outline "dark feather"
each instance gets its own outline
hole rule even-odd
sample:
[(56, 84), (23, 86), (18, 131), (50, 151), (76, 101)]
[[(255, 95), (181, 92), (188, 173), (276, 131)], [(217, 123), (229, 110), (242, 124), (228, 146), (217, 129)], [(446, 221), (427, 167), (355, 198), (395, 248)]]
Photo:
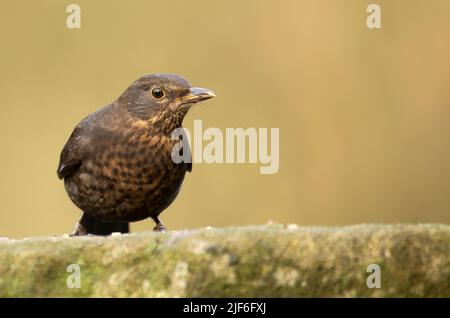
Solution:
[(61, 179), (76, 171), (80, 166), (82, 162), (81, 147), (81, 140), (80, 133), (82, 130), (83, 122), (81, 122), (74, 130), (69, 138), (62, 151), (60, 156), (60, 160), (57, 171), (57, 174), (60, 180)]
[(62, 179), (72, 173), (76, 171), (80, 166), (82, 162), (79, 160), (77, 161), (69, 161), (65, 163), (60, 163), (59, 168), (58, 166), (57, 174), (59, 179)]

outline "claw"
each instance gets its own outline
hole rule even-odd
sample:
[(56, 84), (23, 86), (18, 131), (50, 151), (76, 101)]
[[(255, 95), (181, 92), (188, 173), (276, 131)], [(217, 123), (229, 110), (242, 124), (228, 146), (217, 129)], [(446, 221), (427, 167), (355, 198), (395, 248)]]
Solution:
[(161, 233), (167, 232), (167, 230), (165, 226), (161, 223), (157, 224), (153, 229), (153, 231), (158, 232), (163, 232)]
[(83, 236), (87, 235), (88, 234), (87, 231), (84, 226), (79, 223), (78, 222), (74, 230), (71, 234), (69, 234), (70, 237)]

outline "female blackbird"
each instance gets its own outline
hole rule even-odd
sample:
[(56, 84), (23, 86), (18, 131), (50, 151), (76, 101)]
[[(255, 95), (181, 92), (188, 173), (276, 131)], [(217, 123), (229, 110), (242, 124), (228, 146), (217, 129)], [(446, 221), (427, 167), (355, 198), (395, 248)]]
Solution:
[(137, 80), (112, 104), (105, 106), (83, 119), (75, 128), (62, 151), (57, 172), (59, 179), (64, 178), (65, 188), (71, 200), (84, 212), (72, 235), (74, 236), (90, 234), (105, 235), (115, 231), (128, 232), (128, 222), (136, 221), (151, 217), (156, 223), (155, 231), (164, 231), (165, 228), (158, 218), (159, 214), (173, 202), (179, 192), (186, 171), (191, 171), (192, 166), (190, 162), (174, 163), (171, 154), (173, 147), (180, 141), (170, 138), (174, 129), (181, 127), (183, 119), (193, 103), (215, 97), (214, 93), (207, 89), (191, 87), (187, 80), (177, 75), (165, 74), (144, 75)]

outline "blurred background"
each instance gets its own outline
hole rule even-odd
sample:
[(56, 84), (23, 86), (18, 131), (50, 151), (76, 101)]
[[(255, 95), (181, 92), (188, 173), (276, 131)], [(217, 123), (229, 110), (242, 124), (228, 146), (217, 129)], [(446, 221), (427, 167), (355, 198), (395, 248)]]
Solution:
[[(211, 226), (259, 224), (269, 221), (307, 225), (339, 225), (357, 223), (450, 222), (450, 0), (376, 1), (381, 7), (382, 28), (370, 30), (366, 25), (368, 1), (310, 0), (148, 1), (2, 1), (0, 25), (1, 50), (0, 75), (0, 235), (16, 238), (40, 235), (59, 235), (70, 232), (80, 216), (79, 210), (72, 204), (56, 174), (60, 152), (75, 125), (84, 117), (98, 108), (113, 101), (140, 75), (157, 72), (176, 73), (189, 79), (192, 84), (213, 89), (218, 97), (194, 108), (185, 119), (185, 127), (192, 129), (194, 119), (203, 119), (203, 127), (280, 127), (280, 169), (276, 175), (260, 175), (259, 164), (195, 164), (192, 173), (187, 175), (179, 197), (161, 216), (170, 230)], [(81, 5), (81, 29), (68, 29), (66, 8), (71, 2)], [(132, 231), (152, 230), (153, 222), (149, 220), (132, 224)]]

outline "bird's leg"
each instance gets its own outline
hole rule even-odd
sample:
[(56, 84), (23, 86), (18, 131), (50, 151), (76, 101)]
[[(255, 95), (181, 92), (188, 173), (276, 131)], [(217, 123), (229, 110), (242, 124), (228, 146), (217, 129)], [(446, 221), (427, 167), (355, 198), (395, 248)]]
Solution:
[(155, 217), (152, 217), (152, 218), (156, 224), (156, 225), (153, 229), (153, 231), (158, 232), (166, 232), (167, 230), (165, 226), (163, 224), (156, 215)]

